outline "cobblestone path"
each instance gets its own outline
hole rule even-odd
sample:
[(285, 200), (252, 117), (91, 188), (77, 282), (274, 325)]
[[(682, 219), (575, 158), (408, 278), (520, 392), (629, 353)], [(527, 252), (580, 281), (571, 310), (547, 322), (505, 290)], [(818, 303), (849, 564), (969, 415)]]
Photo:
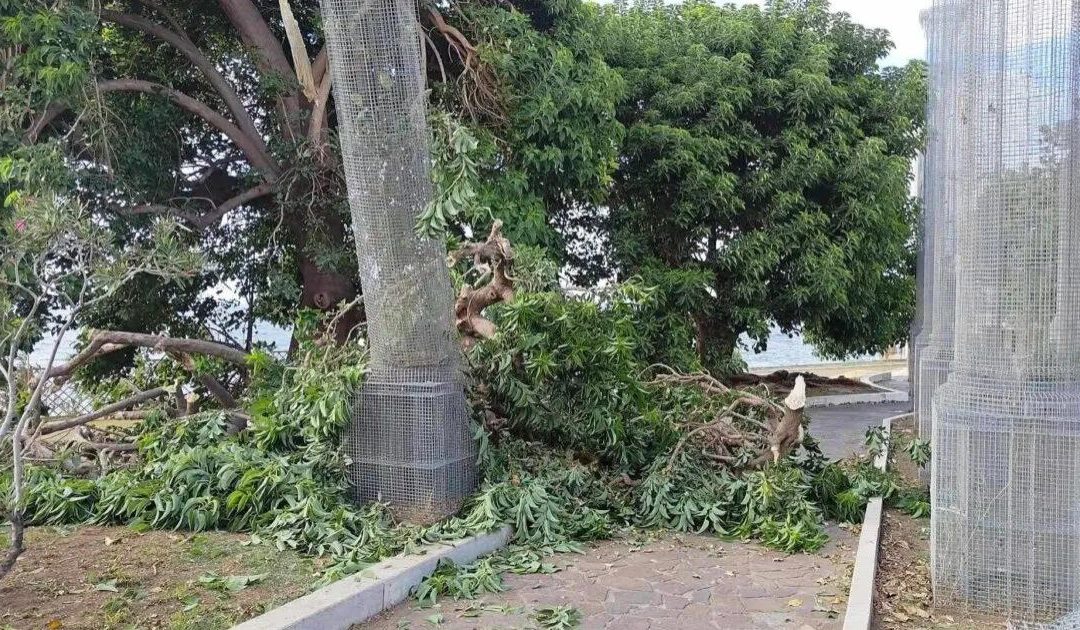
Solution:
[(506, 592), (486, 595), (477, 601), (441, 600), (437, 607), (421, 609), (411, 600), (361, 627), (372, 630), (429, 629), (463, 630), (539, 628), (533, 616), (538, 609), (569, 605), (581, 613), (581, 629), (644, 630), (739, 630), (789, 628), (796, 630), (840, 629), (856, 539), (845, 529), (830, 527), (831, 542), (818, 554), (784, 555), (753, 544), (725, 541), (707, 536), (666, 534), (649, 542), (607, 541), (588, 549), (585, 554), (561, 554), (549, 560), (563, 570), (549, 575), (505, 575)]

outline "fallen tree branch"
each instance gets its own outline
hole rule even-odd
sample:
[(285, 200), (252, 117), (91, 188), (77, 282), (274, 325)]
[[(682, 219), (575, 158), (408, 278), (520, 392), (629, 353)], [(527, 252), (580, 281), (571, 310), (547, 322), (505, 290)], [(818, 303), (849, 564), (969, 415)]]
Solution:
[[(705, 423), (686, 433), (679, 441), (673, 450), (666, 468), (666, 472), (670, 473), (682, 452), (692, 438), (708, 430), (726, 427), (735, 430), (731, 423), (733, 411), (741, 404), (754, 403), (750, 398), (739, 398), (733, 402), (726, 408), (713, 420)], [(741, 442), (750, 442), (750, 438), (738, 432), (737, 436)]]
[(41, 435), (46, 435), (86, 424), (92, 421), (108, 416), (113, 413), (131, 408), (141, 403), (171, 394), (169, 390), (163, 386), (149, 390), (143, 391), (120, 401), (103, 407), (95, 411), (69, 419), (51, 422), (41, 425), (36, 432)]
[(68, 377), (79, 367), (91, 359), (123, 349), (128, 346), (121, 344), (108, 344), (103, 341), (96, 341), (92, 339), (90, 343), (81, 351), (64, 364), (55, 365), (44, 375), (41, 378), (48, 380)]
[(67, 378), (79, 367), (103, 355), (128, 347), (141, 347), (168, 353), (197, 354), (219, 358), (245, 368), (249, 354), (240, 349), (220, 343), (188, 338), (175, 338), (151, 334), (104, 330), (92, 330), (86, 347), (66, 363), (54, 366), (39, 377), (38, 381), (45, 380)]
[(212, 376), (205, 374), (198, 374), (192, 356), (186, 353), (170, 354), (206, 388), (211, 395), (217, 400), (224, 410), (229, 411), (229, 425), (227, 435), (233, 435), (243, 430), (251, 420), (249, 416), (234, 411), (240, 404), (228, 389)]
[[(779, 462), (801, 444), (804, 436), (805, 381), (800, 377), (791, 393), (781, 405), (747, 392), (736, 392), (740, 395), (712, 420), (692, 429), (683, 436), (672, 451), (665, 472), (670, 473), (684, 450), (691, 440), (709, 431), (719, 433), (713, 445), (718, 442), (726, 453), (705, 453), (709, 459), (727, 466), (735, 466), (737, 459), (731, 455), (730, 446), (757, 448), (757, 455), (742, 467), (752, 469)], [(726, 394), (734, 391), (707, 374), (680, 375), (669, 368), (670, 373), (657, 376), (653, 383), (688, 385), (696, 386), (708, 395)], [(735, 411), (741, 406), (764, 409), (767, 419), (766, 423)], [(734, 423), (735, 418), (758, 426), (762, 433), (747, 433), (737, 428)]]
[(137, 445), (129, 442), (119, 442), (115, 443), (85, 443), (81, 445), (81, 450), (98, 453), (103, 452), (133, 452), (137, 450)]

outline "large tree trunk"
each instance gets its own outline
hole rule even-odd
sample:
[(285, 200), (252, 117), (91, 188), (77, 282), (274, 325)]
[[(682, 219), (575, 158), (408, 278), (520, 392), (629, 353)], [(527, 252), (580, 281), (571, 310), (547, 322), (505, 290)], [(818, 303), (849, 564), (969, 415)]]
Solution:
[[(347, 267), (348, 271), (320, 266), (317, 261), (319, 252), (341, 249), (346, 245), (348, 227), (345, 223), (345, 218), (331, 209), (325, 207), (315, 212), (307, 214), (291, 225), (291, 232), (296, 244), (298, 255), (298, 273), (301, 290), (300, 307), (334, 313), (343, 306), (355, 302), (360, 290), (360, 283), (351, 267)], [(362, 323), (364, 315), (362, 306), (357, 302), (344, 313), (332, 319), (333, 330), (326, 333), (339, 345), (345, 342), (358, 324)], [(294, 350), (297, 342), (294, 336), (290, 350)]]
[[(327, 311), (332, 311), (344, 304), (353, 302), (359, 294), (357, 287), (357, 281), (354, 277), (332, 270), (321, 269), (309, 256), (301, 254), (299, 262), (299, 270), (301, 285), (301, 307)], [(346, 341), (351, 331), (362, 321), (363, 311), (359, 305), (355, 305), (333, 322), (334, 330), (329, 332), (336, 343), (341, 344)]]
[(737, 347), (738, 333), (732, 330), (730, 325), (714, 316), (695, 314), (694, 319), (696, 334), (696, 348), (700, 361), (705, 369), (717, 375), (724, 375), (732, 369), (732, 358)]

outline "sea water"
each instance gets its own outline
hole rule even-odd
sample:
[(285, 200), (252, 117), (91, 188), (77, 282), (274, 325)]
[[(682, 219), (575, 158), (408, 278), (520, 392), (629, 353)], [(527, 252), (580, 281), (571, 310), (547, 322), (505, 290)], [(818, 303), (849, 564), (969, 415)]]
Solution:
[[(775, 328), (769, 334), (767, 350), (758, 354), (746, 349), (751, 346), (749, 339), (744, 337), (741, 341), (744, 347), (742, 353), (750, 368), (757, 368), (828, 363), (837, 362), (821, 358), (809, 344), (798, 334), (790, 336)], [(256, 326), (254, 337), (255, 341), (267, 344), (276, 352), (284, 353), (289, 346), (292, 331), (263, 322)], [(47, 362), (55, 337), (50, 335), (36, 345), (31, 356), (32, 364), (39, 366)], [(76, 333), (70, 331), (62, 341), (57, 353), (56, 363), (64, 362), (76, 352), (75, 347)], [(859, 357), (866, 360), (872, 357)]]

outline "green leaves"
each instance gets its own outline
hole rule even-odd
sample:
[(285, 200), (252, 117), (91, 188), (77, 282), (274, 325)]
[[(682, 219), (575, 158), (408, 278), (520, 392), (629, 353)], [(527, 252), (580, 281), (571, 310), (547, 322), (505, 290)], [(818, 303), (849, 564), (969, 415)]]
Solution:
[(727, 371), (737, 338), (746, 332), (761, 348), (772, 324), (786, 331), (801, 330), (829, 356), (878, 351), (906, 337), (914, 300), (912, 277), (914, 215), (909, 191), (910, 163), (920, 146), (926, 85), (919, 67), (880, 71), (875, 62), (889, 50), (888, 34), (863, 28), (817, 4), (788, 3), (768, 7), (691, 3), (646, 10), (604, 9), (598, 34), (606, 61), (622, 75), (628, 88), (617, 115), (627, 130), (603, 229), (610, 242), (611, 258), (593, 270), (596, 277), (670, 270), (701, 270), (710, 276), (692, 303), (670, 311), (694, 318), (706, 367), (720, 374)]
[(463, 567), (446, 560), (442, 561), (434, 573), (426, 578), (417, 589), (416, 597), (421, 606), (430, 606), (436, 603), (438, 597), (443, 596), (470, 599), (484, 593), (500, 592), (504, 589), (499, 575), (501, 572), (490, 556)]
[(252, 585), (260, 583), (268, 577), (268, 573), (252, 575), (240, 575), (220, 576), (215, 573), (207, 573), (198, 578), (199, 583), (210, 589), (226, 593), (233, 593), (241, 591)]
[(581, 613), (575, 608), (568, 606), (555, 606), (536, 609), (530, 617), (535, 621), (542, 630), (564, 630), (578, 627), (581, 620)]
[(905, 451), (915, 465), (921, 468), (925, 468), (930, 461), (931, 457), (931, 446), (929, 441), (917, 438), (913, 438), (908, 440), (904, 446)]
[(478, 192), (479, 178), (476, 152), (480, 144), (469, 128), (445, 113), (434, 113), (429, 119), (432, 130), (432, 152), (434, 156), (432, 171), (434, 190), (433, 197), (418, 219), (415, 229), (419, 236), (429, 238), (439, 238), (444, 236), (449, 225), (456, 220), (482, 218), (491, 211), (481, 205)]

